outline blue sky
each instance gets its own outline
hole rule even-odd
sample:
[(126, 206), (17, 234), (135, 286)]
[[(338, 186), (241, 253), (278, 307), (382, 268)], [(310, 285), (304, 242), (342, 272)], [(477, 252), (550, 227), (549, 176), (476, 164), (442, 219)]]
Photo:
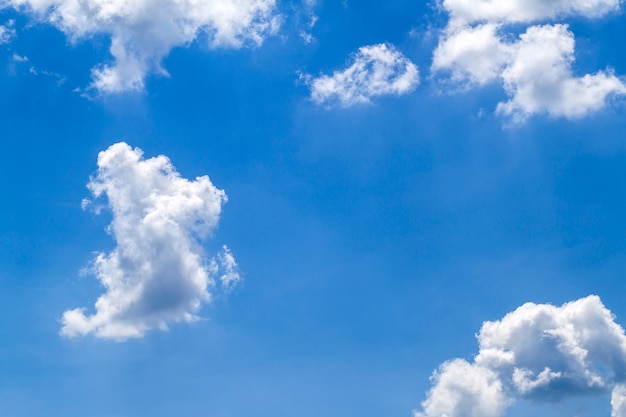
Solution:
[(129, 417), (344, 416), (375, 417), (626, 416), (626, 338), (623, 333), (626, 256), (626, 167), (625, 117), (626, 61), (620, 43), (626, 36), (623, 11), (619, 0), (531, 1), (354, 2), (246, 0), (181, 1), (9, 0), (0, 3), (0, 109), (2, 116), (0, 247), (0, 416)]

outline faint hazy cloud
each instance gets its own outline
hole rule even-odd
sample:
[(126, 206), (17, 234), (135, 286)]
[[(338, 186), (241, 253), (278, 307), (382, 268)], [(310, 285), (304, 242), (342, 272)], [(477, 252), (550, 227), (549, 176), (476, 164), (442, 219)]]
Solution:
[(329, 76), (325, 75), (315, 78), (309, 75), (303, 77), (311, 90), (311, 97), (317, 104), (337, 104), (343, 107), (347, 107), (357, 104), (370, 102), (373, 97), (385, 95), (402, 95), (413, 91), (419, 83), (419, 72), (417, 66), (391, 45), (385, 43), (381, 44), (361, 47), (352, 57), (348, 67)]
[(589, 393), (612, 392), (611, 403), (614, 417), (626, 417), (625, 395), (626, 389), (623, 384), (626, 379), (626, 339), (623, 328), (616, 323), (613, 316), (596, 295), (565, 304), (560, 307), (544, 304), (527, 303), (498, 321), (484, 323), (478, 335), (479, 353), (471, 362), (458, 358), (442, 364), (432, 377), (433, 386), (422, 405), (422, 410), (415, 412), (414, 417), (498, 417), (503, 415), (509, 405), (517, 400), (531, 398), (537, 401), (552, 401)]
[(51, 23), (64, 32), (73, 42), (100, 33), (111, 36), (110, 52), (115, 61), (112, 65), (104, 64), (92, 70), (93, 80), (92, 87), (104, 93), (143, 89), (145, 76), (150, 73), (167, 74), (161, 66), (161, 61), (174, 47), (187, 46), (202, 34), (208, 38), (210, 46), (237, 48), (249, 43), (259, 45), (269, 35), (277, 31), (280, 19), (275, 12), (275, 0), (242, 0), (235, 2), (228, 0), (197, 1), (193, 0), (112, 1), (108, 0), (7, 0), (2, 4), (33, 15), (45, 22)]
[(462, 88), (469, 88), (497, 81), (502, 83), (510, 100), (498, 105), (497, 113), (511, 117), (514, 122), (521, 122), (531, 115), (541, 113), (556, 117), (577, 118), (602, 109), (610, 96), (626, 94), (626, 84), (609, 70), (576, 77), (573, 71), (575, 40), (567, 25), (559, 24), (534, 25), (526, 28), (526, 32), (515, 39), (510, 25), (571, 16), (583, 16), (589, 18), (597, 18), (619, 9), (620, 0), (560, 0), (548, 2), (465, 0), (444, 0), (441, 7), (449, 13), (449, 23), (442, 33), (438, 45), (433, 54), (432, 71), (438, 73), (447, 73), (452, 81)]
[(4, 44), (8, 43), (12, 41), (16, 35), (16, 32), (14, 26), (14, 20), (9, 20), (4, 24), (0, 26), (0, 44)]
[(200, 242), (214, 231), (218, 224), (222, 206), (226, 199), (224, 191), (215, 187), (207, 176), (198, 177), (192, 181), (181, 177), (167, 157), (161, 156), (144, 160), (141, 149), (133, 149), (125, 143), (117, 143), (98, 155), (98, 172), (88, 185), (95, 198), (105, 197), (114, 218), (108, 228), (117, 245), (110, 253), (98, 253), (90, 269), (107, 291), (96, 300), (94, 314), (87, 314), (83, 308), (66, 311), (63, 316), (61, 334), (71, 337), (92, 334), (97, 337), (120, 340), (141, 336), (152, 328), (167, 329), (168, 323), (194, 320), (202, 304), (211, 301), (211, 288), (216, 287), (216, 277), (225, 289), (229, 289), (240, 280), (235, 258), (225, 245), (216, 259), (206, 261)]

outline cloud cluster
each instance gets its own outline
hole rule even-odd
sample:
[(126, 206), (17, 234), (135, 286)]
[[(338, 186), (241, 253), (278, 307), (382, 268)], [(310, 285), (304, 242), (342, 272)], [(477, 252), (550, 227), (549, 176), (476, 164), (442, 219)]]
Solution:
[(340, 105), (346, 107), (361, 103), (369, 103), (373, 97), (384, 95), (401, 95), (413, 91), (419, 83), (419, 72), (417, 66), (390, 44), (383, 43), (359, 48), (358, 52), (352, 56), (350, 65), (342, 71), (335, 71), (331, 76), (325, 75), (315, 78), (307, 76), (306, 81), (311, 90), (311, 98), (318, 104)]
[(484, 323), (477, 337), (479, 342), (479, 354), (471, 361), (457, 359), (444, 363), (432, 376), (433, 386), (422, 405), (422, 411), (415, 412), (414, 417), (498, 417), (504, 415), (508, 406), (518, 399), (532, 399), (538, 401), (552, 401), (574, 396), (612, 391), (612, 417), (626, 417), (626, 349), (626, 339), (623, 328), (616, 324), (613, 316), (597, 296), (589, 296), (557, 307), (545, 304), (525, 304), (498, 321)]
[(191, 181), (181, 177), (167, 157), (161, 156), (144, 160), (141, 149), (133, 149), (125, 143), (118, 143), (99, 153), (97, 175), (89, 182), (88, 187), (96, 198), (105, 196), (114, 217), (108, 229), (117, 244), (111, 252), (98, 254), (93, 262), (91, 270), (107, 291), (95, 303), (95, 314), (87, 315), (82, 308), (66, 311), (63, 316), (61, 334), (70, 337), (92, 334), (97, 337), (120, 340), (143, 336), (146, 331), (153, 328), (166, 329), (169, 322), (193, 321), (201, 305), (211, 300), (209, 289), (215, 286), (215, 277), (218, 277), (225, 289), (229, 289), (240, 280), (236, 261), (226, 245), (216, 259), (205, 260), (199, 241), (209, 235), (217, 227), (222, 205), (227, 200), (224, 191), (215, 187), (206, 175)]
[(108, 93), (143, 89), (145, 76), (151, 72), (166, 73), (161, 66), (161, 61), (173, 47), (188, 45), (199, 37), (206, 38), (212, 47), (240, 47), (247, 43), (259, 44), (269, 35), (276, 32), (280, 18), (275, 13), (275, 0), (209, 0), (205, 1), (189, 0), (154, 0), (148, 1), (112, 0), (4, 0), (0, 5), (11, 6), (18, 10), (27, 12), (54, 25), (61, 30), (73, 41), (98, 34), (108, 35), (111, 39), (110, 51), (114, 59), (113, 65), (104, 64), (92, 70), (94, 88), (102, 92)]
[(619, 9), (620, 0), (583, 0), (567, 1), (561, 0), (548, 2), (467, 0), (445, 0), (441, 6), (449, 13), (450, 19), (433, 54), (432, 71), (448, 73), (453, 82), (466, 88), (483, 85), (498, 80), (502, 82), (509, 100), (498, 105), (497, 112), (509, 116), (515, 121), (523, 121), (530, 115), (542, 113), (557, 117), (576, 118), (601, 109), (611, 95), (626, 95), (626, 84), (610, 70), (603, 71), (578, 77), (573, 74), (572, 65), (574, 61), (574, 36), (565, 24), (530, 25), (518, 39), (512, 39), (512, 33), (507, 31), (512, 25), (576, 15), (591, 18), (597, 18)]

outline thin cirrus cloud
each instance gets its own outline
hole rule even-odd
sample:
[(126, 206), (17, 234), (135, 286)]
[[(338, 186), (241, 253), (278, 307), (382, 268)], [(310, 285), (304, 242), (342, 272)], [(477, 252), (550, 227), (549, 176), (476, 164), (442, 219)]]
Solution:
[(204, 258), (200, 240), (210, 235), (217, 227), (222, 207), (226, 200), (225, 192), (215, 187), (207, 176), (198, 177), (194, 180), (183, 179), (166, 156), (144, 159), (141, 149), (131, 147), (125, 143), (116, 143), (98, 155), (98, 170), (87, 186), (96, 198), (105, 197), (114, 218), (107, 229), (117, 244), (111, 252), (98, 254), (89, 269), (107, 290), (95, 302), (95, 313), (90, 315), (81, 307), (63, 313), (61, 334), (68, 337), (84, 336), (91, 334), (99, 338), (119, 340), (142, 336), (152, 328), (167, 329), (170, 323), (196, 320), (198, 311), (202, 305), (211, 301), (211, 290), (217, 286), (216, 279), (226, 291), (241, 280), (235, 258), (225, 245), (215, 258), (208, 260)]
[(116, 1), (100, 0), (7, 0), (1, 4), (32, 15), (45, 22), (51, 23), (66, 34), (73, 42), (98, 34), (108, 35), (111, 39), (110, 52), (114, 59), (112, 65), (104, 64), (92, 69), (92, 87), (103, 93), (112, 93), (143, 89), (146, 76), (151, 73), (167, 74), (160, 63), (174, 47), (187, 46), (200, 36), (206, 36), (212, 47), (238, 48), (250, 43), (258, 45), (268, 36), (276, 32), (281, 18), (275, 11), (275, 0), (242, 0), (235, 2), (228, 0), (195, 1), (191, 0)]
[(575, 39), (574, 35), (565, 24), (529, 25), (517, 40), (511, 40), (512, 33), (507, 31), (512, 24), (529, 23), (540, 20), (551, 20), (568, 16), (582, 16), (588, 18), (598, 18), (619, 9), (619, 0), (586, 0), (543, 2), (462, 0), (447, 0), (441, 5), (449, 15), (449, 21), (440, 38), (439, 43), (433, 54), (431, 70), (435, 73), (446, 73), (452, 81), (463, 88), (473, 88), (497, 81), (501, 82), (510, 100), (498, 104), (497, 113), (511, 117), (514, 122), (521, 122), (535, 114), (547, 114), (553, 117), (578, 118), (602, 109), (611, 97), (626, 94), (626, 84), (609, 69), (577, 77), (573, 71)]
[(336, 71), (331, 75), (325, 75), (315, 78), (309, 75), (304, 76), (306, 82), (310, 88), (312, 100), (318, 104), (337, 105), (344, 107), (349, 107), (357, 104), (370, 103), (372, 98), (384, 95), (402, 95), (413, 91), (419, 83), (419, 72), (417, 66), (390, 44), (383, 43), (378, 45), (362, 46), (352, 57), (348, 67), (340, 71)]
[(443, 363), (432, 377), (433, 386), (422, 405), (422, 410), (414, 412), (414, 417), (500, 417), (515, 400), (531, 399), (546, 402), (593, 393), (611, 392), (612, 417), (626, 417), (626, 339), (623, 328), (614, 321), (614, 317), (597, 296), (589, 296), (558, 307), (546, 304), (527, 303), (497, 321), (484, 323), (478, 335), (479, 353), (473, 360), (456, 359)]

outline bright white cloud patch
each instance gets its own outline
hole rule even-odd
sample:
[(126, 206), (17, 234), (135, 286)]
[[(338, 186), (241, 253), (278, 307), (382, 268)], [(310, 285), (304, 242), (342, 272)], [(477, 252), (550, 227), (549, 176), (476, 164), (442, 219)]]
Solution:
[(508, 30), (511, 24), (523, 22), (527, 23), (573, 15), (596, 18), (619, 9), (620, 0), (529, 1), (515, 0), (444, 0), (443, 7), (450, 15), (450, 19), (433, 54), (432, 71), (449, 73), (451, 80), (466, 88), (500, 80), (510, 99), (498, 105), (497, 112), (519, 122), (534, 114), (547, 114), (554, 117), (578, 118), (602, 109), (610, 96), (626, 94), (626, 84), (609, 70), (576, 77), (572, 68), (574, 61), (574, 36), (564, 24), (530, 26), (516, 41)]
[(311, 97), (317, 104), (337, 104), (346, 107), (361, 103), (369, 103), (372, 97), (384, 95), (401, 95), (413, 91), (419, 83), (419, 74), (417, 66), (391, 45), (387, 44), (360, 47), (358, 51), (353, 56), (349, 67), (341, 71), (336, 71), (330, 76), (323, 75), (318, 78), (307, 77), (307, 82), (311, 89)]
[(443, 8), (451, 15), (451, 23), (455, 26), (480, 22), (504, 22), (508, 23), (527, 22), (549, 19), (554, 19), (574, 15), (596, 18), (619, 9), (620, 0), (552, 0), (548, 1), (542, 0), (537, 1), (521, 0), (443, 0)]
[(502, 73), (505, 89), (511, 98), (508, 102), (498, 104), (498, 112), (513, 116), (515, 120), (522, 120), (533, 113), (547, 113), (553, 116), (562, 116), (570, 118), (579, 117), (598, 110), (604, 106), (608, 96), (612, 94), (626, 94), (625, 84), (611, 72), (600, 71), (595, 74), (588, 74), (582, 77), (573, 76), (571, 66), (574, 59), (574, 35), (563, 25), (531, 26), (515, 45), (513, 57)]
[(66, 311), (63, 316), (61, 334), (71, 337), (92, 334), (96, 337), (123, 340), (132, 337), (142, 337), (147, 330), (154, 328), (166, 329), (169, 322), (193, 321), (201, 305), (211, 300), (209, 289), (215, 285), (216, 276), (227, 290), (240, 280), (235, 259), (226, 245), (216, 259), (209, 261), (204, 259), (199, 240), (208, 236), (217, 227), (222, 205), (227, 200), (224, 191), (215, 187), (206, 175), (192, 181), (182, 178), (165, 155), (144, 160), (141, 150), (119, 142), (99, 154), (97, 175), (87, 184), (95, 198), (105, 197), (114, 217), (108, 229), (117, 245), (111, 252), (97, 254), (91, 269), (107, 291), (97, 299), (94, 314), (89, 315), (82, 308)]
[(56, 26), (74, 41), (97, 34), (105, 34), (111, 37), (110, 51), (114, 59), (113, 65), (104, 64), (93, 70), (93, 87), (107, 93), (143, 89), (145, 75), (152, 72), (165, 73), (159, 64), (173, 47), (188, 45), (202, 35), (206, 36), (213, 47), (239, 47), (246, 43), (260, 44), (266, 36), (275, 32), (278, 28), (279, 18), (275, 13), (275, 0), (208, 0), (204, 1), (190, 0), (159, 0), (143, 1), (121, 0), (6, 0), (3, 4), (31, 13)]
[(611, 402), (614, 417), (626, 417), (626, 389), (622, 384), (626, 379), (626, 339), (623, 328), (615, 323), (613, 316), (597, 296), (590, 296), (558, 307), (544, 304), (527, 303), (498, 321), (484, 323), (477, 337), (479, 342), (479, 352), (472, 362), (457, 359), (444, 363), (433, 377), (433, 386), (422, 406), (422, 411), (416, 412), (414, 417), (496, 417), (504, 415), (507, 406), (517, 399), (532, 398), (539, 401), (549, 401), (587, 393), (608, 392), (613, 389)]
[(511, 57), (512, 47), (502, 42), (498, 34), (498, 24), (485, 24), (475, 27), (465, 27), (450, 29), (450, 33), (445, 37), (441, 39), (433, 57), (432, 69), (436, 71), (450, 71), (453, 80), (470, 84), (485, 84), (499, 77), (504, 67)]

